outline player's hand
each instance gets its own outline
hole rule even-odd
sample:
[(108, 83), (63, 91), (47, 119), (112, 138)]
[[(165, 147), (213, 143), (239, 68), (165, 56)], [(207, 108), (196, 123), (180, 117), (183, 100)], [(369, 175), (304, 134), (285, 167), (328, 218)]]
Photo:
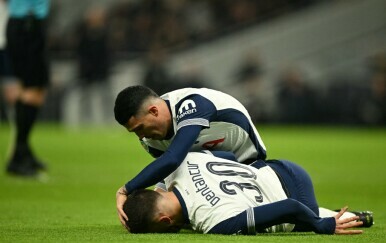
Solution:
[(116, 204), (118, 216), (121, 223), (127, 230), (128, 228), (125, 222), (126, 221), (129, 219), (123, 210), (123, 206), (127, 198), (127, 196), (128, 192), (126, 191), (125, 186), (122, 186), (121, 189), (120, 187), (116, 193)]
[(347, 206), (343, 208), (342, 208), (340, 212), (335, 216), (336, 223), (335, 234), (360, 234), (364, 232), (361, 230), (351, 230), (347, 228), (350, 228), (357, 227), (363, 224), (364, 223), (360, 221), (356, 221), (360, 218), (357, 216), (356, 216), (344, 219), (340, 219), (341, 216), (347, 211), (348, 207)]

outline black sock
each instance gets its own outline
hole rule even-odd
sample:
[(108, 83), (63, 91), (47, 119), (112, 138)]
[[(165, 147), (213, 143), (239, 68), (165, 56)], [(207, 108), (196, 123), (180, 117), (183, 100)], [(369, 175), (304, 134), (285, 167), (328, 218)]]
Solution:
[(20, 151), (20, 153), (27, 153), (30, 151), (29, 146), (29, 138), (32, 128), (34, 124), (40, 107), (24, 103), (19, 100), (16, 104), (15, 114), (16, 132), (16, 146), (15, 151)]

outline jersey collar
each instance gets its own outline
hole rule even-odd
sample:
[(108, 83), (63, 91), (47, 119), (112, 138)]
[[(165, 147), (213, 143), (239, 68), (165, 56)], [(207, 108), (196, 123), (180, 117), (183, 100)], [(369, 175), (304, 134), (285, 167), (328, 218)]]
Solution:
[(173, 189), (173, 193), (175, 194), (181, 205), (182, 210), (183, 214), (183, 217), (186, 224), (189, 224), (190, 222), (188, 213), (186, 205), (179, 191), (174, 187)]

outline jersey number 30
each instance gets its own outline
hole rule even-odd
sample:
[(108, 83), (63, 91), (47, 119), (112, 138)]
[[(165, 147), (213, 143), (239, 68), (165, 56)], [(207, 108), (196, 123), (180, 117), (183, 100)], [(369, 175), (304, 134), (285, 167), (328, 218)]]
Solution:
[[(206, 166), (209, 172), (216, 175), (222, 176), (226, 176), (250, 178), (256, 179), (255, 173), (248, 168), (241, 165), (231, 163), (223, 162), (208, 162)], [(244, 192), (244, 190), (252, 190), (256, 191), (258, 195), (255, 198), (256, 202), (263, 203), (263, 197), (260, 189), (255, 185), (248, 183), (243, 182), (243, 183), (234, 182), (234, 181), (225, 180), (220, 182), (219, 186), (222, 191), (227, 194), (231, 195), (235, 195), (237, 194), (236, 190), (232, 189), (232, 186), (237, 188)], [(236, 167), (241, 168), (246, 172), (239, 171), (229, 170), (216, 170), (214, 167), (216, 166), (223, 166), (232, 168)]]

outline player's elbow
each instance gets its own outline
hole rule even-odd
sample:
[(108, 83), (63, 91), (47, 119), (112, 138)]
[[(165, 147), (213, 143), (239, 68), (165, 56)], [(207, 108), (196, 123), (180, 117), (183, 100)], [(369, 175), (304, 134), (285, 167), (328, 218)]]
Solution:
[(290, 210), (288, 211), (292, 214), (295, 214), (299, 212), (300, 210), (301, 212), (302, 207), (301, 203), (298, 201), (294, 199), (289, 198), (287, 199), (286, 200), (286, 207)]

